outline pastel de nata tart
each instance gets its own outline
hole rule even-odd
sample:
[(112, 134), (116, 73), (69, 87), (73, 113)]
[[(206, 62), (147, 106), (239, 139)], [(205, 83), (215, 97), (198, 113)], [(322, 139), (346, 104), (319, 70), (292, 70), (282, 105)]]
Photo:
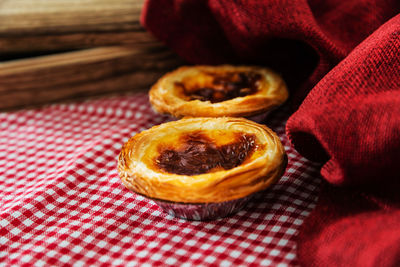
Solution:
[(137, 134), (128, 140), (123, 146), (118, 159), (118, 167), (119, 175), (124, 185), (130, 190), (153, 200), (163, 209), (167, 212), (180, 218), (199, 220), (212, 219), (225, 216), (241, 209), (248, 199), (255, 193), (265, 189), (281, 177), (286, 167), (287, 159), (284, 149), (278, 136), (271, 130), (265, 126), (243, 118), (222, 117), (218, 118), (199, 118), (187, 118), (162, 124)]
[(288, 97), (288, 91), (285, 83), (279, 75), (267, 68), (252, 66), (240, 66), (223, 65), (219, 66), (184, 66), (161, 77), (158, 81), (150, 90), (149, 94), (151, 103), (153, 107), (157, 112), (171, 115), (178, 118), (187, 116), (196, 117), (219, 117), (223, 116), (238, 117), (249, 117), (268, 112), (286, 101)]

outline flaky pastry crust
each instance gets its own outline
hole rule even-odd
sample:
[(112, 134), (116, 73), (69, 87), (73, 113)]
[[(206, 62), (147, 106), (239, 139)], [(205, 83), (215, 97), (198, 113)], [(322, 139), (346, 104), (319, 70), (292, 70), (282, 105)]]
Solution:
[[(151, 89), (149, 93), (151, 103), (153, 107), (157, 112), (171, 115), (178, 118), (187, 116), (196, 117), (220, 117), (224, 116), (237, 117), (247, 117), (252, 116), (269, 111), (280, 105), (286, 101), (288, 97), (288, 91), (285, 83), (279, 75), (267, 68), (252, 66), (240, 66), (222, 65), (220, 66), (184, 66), (163, 76)], [(192, 98), (183, 93), (180, 85), (198, 86), (201, 87), (213, 87), (210, 74), (222, 75), (225, 73), (246, 73), (257, 74), (260, 78), (256, 84), (256, 92), (248, 95), (240, 96), (234, 98), (219, 102), (206, 101)]]
[[(125, 143), (119, 155), (118, 164), (119, 175), (124, 185), (129, 189), (137, 193), (151, 198), (183, 203), (212, 203), (238, 199), (264, 189), (281, 177), (286, 167), (287, 159), (284, 149), (278, 136), (267, 127), (243, 118), (222, 117), (220, 118), (187, 118), (162, 124), (135, 135)], [(161, 151), (166, 147), (178, 149), (183, 136), (200, 131), (205, 136), (213, 140), (216, 145), (223, 145), (231, 142), (239, 135), (248, 135), (254, 137), (254, 149), (240, 165), (229, 169), (216, 168), (204, 173), (192, 175), (186, 175), (170, 173), (160, 168), (157, 164)]]

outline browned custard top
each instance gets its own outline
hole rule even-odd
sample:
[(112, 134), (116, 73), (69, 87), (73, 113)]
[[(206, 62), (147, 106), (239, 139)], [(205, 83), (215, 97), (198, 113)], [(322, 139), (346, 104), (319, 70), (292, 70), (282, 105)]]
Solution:
[(255, 72), (228, 72), (218, 73), (204, 72), (204, 74), (212, 77), (211, 82), (206, 84), (198, 85), (190, 88), (183, 82), (174, 84), (182, 87), (185, 95), (189, 96), (190, 100), (195, 100), (208, 101), (215, 103), (224, 101), (253, 94), (257, 92), (259, 81), (262, 77), (261, 75)]
[(221, 167), (226, 170), (231, 169), (242, 164), (245, 159), (252, 153), (255, 147), (255, 136), (247, 134), (239, 134), (234, 142), (219, 146), (218, 146), (205, 135), (200, 132), (193, 132), (184, 136), (183, 137), (183, 145), (179, 150), (169, 149), (165, 149), (161, 151), (159, 157), (155, 160), (159, 168), (169, 173), (173, 173), (181, 175), (193, 175), (204, 174), (217, 167)]

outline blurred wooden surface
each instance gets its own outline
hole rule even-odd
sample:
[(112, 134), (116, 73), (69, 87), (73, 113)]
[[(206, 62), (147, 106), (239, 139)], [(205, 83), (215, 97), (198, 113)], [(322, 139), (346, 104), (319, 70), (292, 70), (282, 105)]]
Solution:
[(183, 63), (179, 58), (156, 40), (139, 25), (140, 14), (144, 0), (0, 0), (0, 62), (0, 110), (5, 110), (39, 105), (59, 101), (100, 95), (126, 93), (141, 89), (148, 89), (161, 75)]
[(22, 36), (14, 36), (0, 37), (0, 57), (5, 55), (32, 52), (54, 51), (78, 49), (122, 44), (123, 45), (133, 45), (137, 47), (145, 47), (157, 45), (158, 43), (151, 35), (143, 30), (144, 31), (138, 31), (133, 34), (132, 32), (97, 33), (93, 32), (87, 33), (77, 33), (58, 35), (51, 35), (29, 36), (30, 35)]
[(29, 51), (65, 50), (108, 45), (125, 44), (147, 46), (152, 45), (155, 41), (153, 37), (145, 32), (139, 23), (140, 15), (144, 0), (0, 0), (0, 54), (13, 53), (19, 53)]
[(103, 47), (39, 57), (5, 62), (0, 64), (0, 109), (6, 109), (32, 105), (44, 104), (65, 99), (79, 98), (110, 93), (132, 92), (136, 90), (149, 88), (160, 76), (169, 70), (181, 64), (180, 60), (171, 52), (165, 48), (143, 50), (132, 47)]

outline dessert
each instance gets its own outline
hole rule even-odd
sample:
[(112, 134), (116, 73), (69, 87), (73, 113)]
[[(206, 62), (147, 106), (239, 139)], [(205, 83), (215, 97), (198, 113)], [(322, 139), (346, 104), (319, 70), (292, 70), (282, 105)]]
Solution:
[(285, 102), (288, 97), (288, 92), (285, 83), (280, 76), (267, 68), (251, 66), (240, 66), (223, 65), (219, 66), (187, 66), (181, 67), (176, 70), (165, 75), (152, 87), (149, 93), (151, 103), (156, 112), (169, 114), (175, 117), (179, 118), (187, 116), (196, 117), (219, 117), (223, 116), (238, 117), (249, 117), (267, 112), (280, 105)]
[(154, 201), (169, 213), (182, 218), (200, 220), (217, 218), (225, 216), (240, 209), (253, 194), (265, 189), (282, 176), (286, 166), (287, 160), (284, 149), (277, 135), (271, 130), (265, 126), (243, 118), (222, 117), (218, 118), (200, 118), (187, 118), (162, 124), (137, 134), (127, 141), (120, 152), (118, 163), (118, 169), (121, 180), (127, 188)]

